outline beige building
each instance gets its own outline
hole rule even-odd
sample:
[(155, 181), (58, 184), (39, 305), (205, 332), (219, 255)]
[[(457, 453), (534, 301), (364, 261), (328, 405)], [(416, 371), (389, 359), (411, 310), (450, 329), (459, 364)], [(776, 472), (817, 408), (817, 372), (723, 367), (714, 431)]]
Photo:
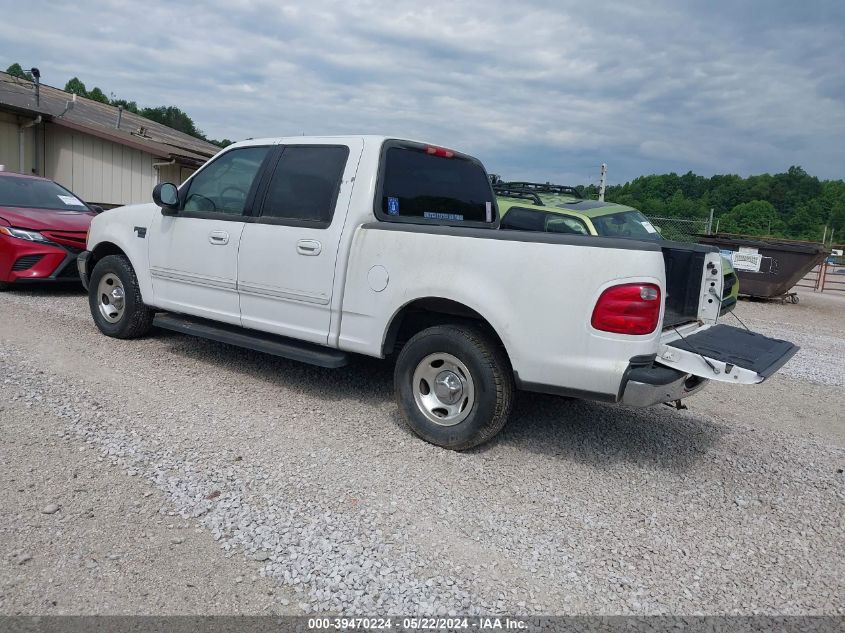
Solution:
[(151, 189), (159, 182), (180, 183), (221, 148), (117, 107), (73, 95), (49, 86), (40, 85), (0, 72), (0, 163), (6, 170), (43, 176), (58, 182), (87, 202), (107, 207), (150, 201)]

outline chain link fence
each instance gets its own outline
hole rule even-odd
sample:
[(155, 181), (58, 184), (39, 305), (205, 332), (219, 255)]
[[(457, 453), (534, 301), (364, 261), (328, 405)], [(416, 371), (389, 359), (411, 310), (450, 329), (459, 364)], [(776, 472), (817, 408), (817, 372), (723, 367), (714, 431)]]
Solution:
[(648, 218), (651, 223), (661, 234), (665, 239), (684, 242), (697, 242), (700, 235), (711, 233), (711, 221), (707, 219), (690, 219), (659, 217), (649, 216)]

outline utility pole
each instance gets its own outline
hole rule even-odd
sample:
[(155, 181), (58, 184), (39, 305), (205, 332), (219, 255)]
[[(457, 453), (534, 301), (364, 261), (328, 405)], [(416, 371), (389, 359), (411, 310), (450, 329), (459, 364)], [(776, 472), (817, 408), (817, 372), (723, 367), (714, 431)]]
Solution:
[(710, 211), (709, 218), (707, 226), (707, 234), (709, 235), (713, 233), (712, 229), (713, 229), (714, 208), (711, 208)]
[(598, 200), (600, 201), (604, 201), (605, 197), (607, 167), (607, 163), (601, 163), (601, 173), (599, 189)]

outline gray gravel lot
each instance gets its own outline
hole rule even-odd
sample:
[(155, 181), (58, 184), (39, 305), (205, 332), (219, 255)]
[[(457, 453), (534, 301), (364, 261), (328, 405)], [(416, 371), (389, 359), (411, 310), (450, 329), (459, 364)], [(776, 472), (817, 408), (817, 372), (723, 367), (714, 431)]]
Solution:
[[(391, 364), (361, 358), (344, 371), (323, 370), (162, 331), (140, 341), (118, 341), (100, 336), (91, 322), (84, 296), (73, 290), (41, 289), (0, 295), (3, 460), (14, 462), (15, 482), (4, 480), (0, 503), (9, 500), (0, 534), (5, 558), (0, 613), (208, 612), (483, 613), (496, 612), (581, 614), (730, 613), (845, 614), (845, 480), (842, 429), (844, 357), (841, 324), (845, 303), (804, 295), (799, 306), (741, 303), (737, 311), (750, 326), (806, 346), (781, 375), (758, 387), (704, 390), (684, 413), (661, 407), (642, 411), (521, 393), (510, 424), (496, 441), (467, 453), (446, 452), (415, 439), (401, 422), (391, 396)], [(86, 593), (84, 557), (98, 538), (83, 513), (87, 504), (97, 514), (155, 534), (159, 557), (136, 538), (99, 548), (130, 556), (120, 574), (100, 574), (101, 593), (83, 602), (67, 598)], [(97, 494), (78, 501), (65, 478), (43, 475), (71, 469), (89, 479)], [(126, 520), (126, 507), (141, 494), (138, 522)], [(38, 525), (64, 517), (60, 536)], [(148, 600), (134, 599), (143, 589), (133, 570), (155, 579), (142, 586)], [(170, 573), (173, 550), (180, 552), (183, 571)], [(31, 478), (38, 494), (15, 497)], [(39, 514), (49, 502), (61, 506), (56, 515)], [(16, 563), (23, 549), (34, 552), (32, 562)], [(182, 543), (171, 543), (176, 526), (186, 534)], [(41, 561), (60, 561), (47, 573)], [(198, 580), (186, 588), (185, 574)]]

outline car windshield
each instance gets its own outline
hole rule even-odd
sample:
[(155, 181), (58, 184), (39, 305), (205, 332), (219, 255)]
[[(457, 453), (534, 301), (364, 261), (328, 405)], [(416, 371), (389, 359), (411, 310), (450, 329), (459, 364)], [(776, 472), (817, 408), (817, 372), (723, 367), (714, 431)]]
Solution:
[(599, 236), (626, 238), (653, 241), (659, 241), (663, 239), (657, 230), (643, 214), (635, 210), (631, 210), (592, 218), (592, 222)]
[(87, 205), (70, 192), (52, 181), (29, 178), (11, 177), (0, 177), (0, 206), (15, 207), (24, 207), (37, 209), (85, 212), (89, 211)]

